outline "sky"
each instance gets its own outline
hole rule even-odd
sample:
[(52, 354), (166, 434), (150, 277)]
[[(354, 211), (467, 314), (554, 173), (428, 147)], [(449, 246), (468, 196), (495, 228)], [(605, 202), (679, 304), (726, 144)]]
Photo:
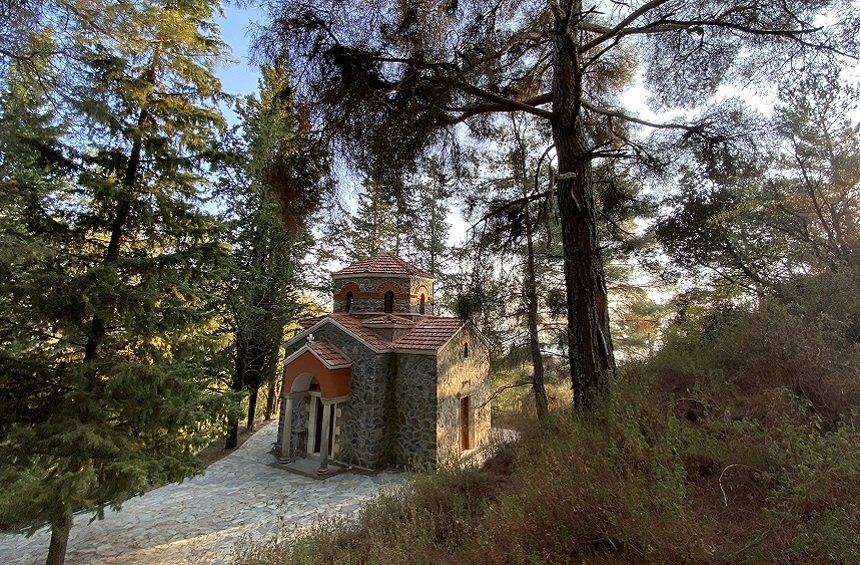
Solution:
[[(222, 65), (217, 71), (224, 91), (230, 94), (250, 94), (256, 91), (258, 80), (260, 75), (258, 66), (251, 62), (250, 46), (252, 26), (261, 20), (262, 15), (257, 7), (249, 8), (239, 8), (232, 5), (225, 7), (224, 15), (216, 21), (220, 27), (223, 41), (229, 45), (231, 49), (234, 63)], [(236, 115), (229, 114), (229, 119), (234, 120)]]

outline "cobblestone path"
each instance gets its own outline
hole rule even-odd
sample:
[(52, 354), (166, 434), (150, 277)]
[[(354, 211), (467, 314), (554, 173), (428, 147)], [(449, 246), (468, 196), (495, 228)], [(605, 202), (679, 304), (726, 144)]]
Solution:
[[(321, 481), (293, 474), (273, 466), (274, 457), (268, 453), (276, 437), (277, 424), (273, 422), (266, 425), (233, 453), (209, 466), (204, 475), (156, 489), (126, 502), (120, 512), (106, 511), (105, 519), (89, 523), (90, 515), (77, 515), (70, 535), (66, 563), (70, 565), (82, 564), (225, 563), (231, 561), (234, 543), (243, 538), (259, 539), (275, 532), (281, 515), (286, 524), (304, 525), (323, 515), (346, 514), (358, 511), (360, 503), (373, 497), (383, 486), (400, 482), (400, 475), (392, 473), (365, 476), (346, 473)], [(0, 564), (45, 563), (50, 532), (43, 528), (30, 538), (14, 534), (0, 534)]]

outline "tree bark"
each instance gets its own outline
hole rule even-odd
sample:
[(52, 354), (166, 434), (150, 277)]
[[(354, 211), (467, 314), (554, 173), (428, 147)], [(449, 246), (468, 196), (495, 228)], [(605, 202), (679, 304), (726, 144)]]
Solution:
[(276, 387), (277, 379), (273, 379), (269, 381), (266, 394), (266, 403), (264, 417), (267, 421), (271, 419), (276, 407), (275, 401), (277, 392)]
[(548, 404), (544, 379), (544, 367), (542, 357), (537, 323), (538, 309), (533, 241), (533, 231), (531, 223), (531, 216), (528, 202), (525, 206), (525, 225), (527, 241), (527, 257), (525, 279), (529, 342), (533, 369), (532, 380), (532, 386), (535, 402), (537, 415), (540, 421), (545, 421), (548, 415)]
[(247, 420), (247, 424), (246, 429), (249, 431), (253, 430), (255, 421), (255, 414), (259, 390), (259, 385), (257, 386), (251, 387), (249, 396), (248, 409)]
[(608, 303), (592, 185), (592, 175), (589, 149), (581, 117), (582, 78), (577, 41), (569, 23), (581, 10), (581, 1), (573, 0), (565, 3), (573, 17), (556, 14), (557, 25), (553, 48), (554, 68), (552, 104), (555, 117), (552, 128), (558, 163), (558, 200), (564, 255), (564, 270), (567, 302), (568, 336), (571, 379), (575, 405), (580, 408), (593, 406), (595, 398), (604, 392), (615, 371), (615, 363), (609, 325)]
[[(243, 391), (244, 383), (246, 349), (243, 340), (237, 336), (236, 343), (235, 363), (234, 367), (233, 380), (231, 384), (231, 390), (238, 392)], [(239, 424), (239, 418), (234, 416), (228, 424), (228, 431), (225, 442), (225, 449), (232, 449), (236, 448), (238, 444)]]
[(280, 347), (283, 341), (284, 333), (283, 326), (274, 331), (270, 342), (268, 352), (264, 360), (263, 370), (264, 382), (268, 382), (265, 412), (265, 419), (269, 421), (274, 413), (277, 403), (277, 390)]
[(64, 565), (69, 535), (72, 524), (72, 516), (66, 512), (63, 517), (51, 523), (51, 535), (48, 552), (46, 560), (46, 565)]

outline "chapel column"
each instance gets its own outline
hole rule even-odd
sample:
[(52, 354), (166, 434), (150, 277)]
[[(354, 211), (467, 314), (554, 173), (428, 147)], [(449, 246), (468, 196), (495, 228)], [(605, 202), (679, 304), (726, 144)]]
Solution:
[(283, 398), (284, 402), (284, 419), (282, 427), (281, 455), (281, 459), (290, 459), (291, 430), (292, 418), (293, 398), (292, 394), (288, 394)]

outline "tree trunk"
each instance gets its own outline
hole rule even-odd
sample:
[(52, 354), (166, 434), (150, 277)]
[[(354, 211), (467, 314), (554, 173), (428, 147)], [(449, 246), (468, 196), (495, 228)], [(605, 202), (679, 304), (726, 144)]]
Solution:
[(66, 552), (70, 530), (72, 523), (72, 516), (69, 514), (64, 514), (62, 518), (51, 524), (51, 535), (47, 557), (46, 561), (46, 565), (63, 565), (65, 560)]
[[(137, 121), (137, 126), (123, 179), (123, 200), (119, 203), (112, 222), (110, 237), (103, 264), (111, 264), (119, 259), (125, 227), (131, 214), (132, 193), (139, 174), (143, 148), (142, 131), (144, 127), (151, 118), (149, 108), (151, 99), (149, 95), (140, 110)], [(105, 321), (97, 313), (93, 318), (85, 346), (84, 361), (94, 360), (98, 354), (98, 348), (103, 338), (105, 331)], [(160, 48), (156, 45), (151, 62), (145, 77), (154, 89), (160, 60)]]
[(275, 411), (277, 404), (277, 390), (280, 347), (284, 337), (284, 331), (282, 326), (273, 333), (268, 352), (264, 360), (263, 370), (264, 382), (268, 382), (265, 415), (265, 419), (270, 420)]
[[(231, 390), (238, 392), (242, 391), (244, 386), (245, 362), (245, 355), (246, 351), (243, 341), (237, 335), (236, 344), (235, 362), (233, 378), (231, 385)], [(238, 444), (239, 424), (239, 418), (234, 416), (228, 425), (228, 431), (225, 443), (225, 449), (232, 449), (236, 448)]]
[(525, 207), (525, 225), (527, 240), (527, 257), (525, 279), (529, 342), (533, 369), (532, 380), (532, 386), (535, 402), (537, 415), (540, 421), (545, 421), (548, 414), (548, 404), (544, 380), (544, 369), (537, 325), (538, 309), (533, 241), (533, 231), (528, 202)]
[[(582, 75), (575, 36), (568, 23), (560, 22), (554, 41), (553, 58), (554, 68), (552, 105), (555, 116), (553, 123), (553, 135), (558, 161), (557, 187), (564, 256), (564, 268), (567, 302), (569, 356), (574, 403), (578, 407), (591, 407), (596, 397), (606, 390), (615, 370), (615, 363), (609, 325), (608, 304), (592, 186), (592, 175), (589, 149), (581, 118)], [(581, 1), (567, 3), (572, 8), (573, 18), (581, 11)]]
[(248, 404), (247, 425), (246, 427), (248, 431), (253, 430), (255, 421), (255, 414), (259, 390), (259, 386), (251, 387)]
[(276, 388), (277, 379), (273, 379), (269, 381), (266, 394), (266, 403), (264, 417), (267, 421), (271, 419), (276, 407), (276, 403), (275, 402), (277, 393)]

